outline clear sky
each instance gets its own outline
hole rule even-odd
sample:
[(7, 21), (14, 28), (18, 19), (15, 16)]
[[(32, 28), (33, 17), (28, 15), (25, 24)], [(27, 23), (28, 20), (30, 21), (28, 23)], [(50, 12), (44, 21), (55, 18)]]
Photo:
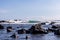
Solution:
[(49, 19), (47, 20), (56, 19), (60, 19), (60, 0), (0, 0), (0, 19), (29, 19), (38, 20), (42, 20)]

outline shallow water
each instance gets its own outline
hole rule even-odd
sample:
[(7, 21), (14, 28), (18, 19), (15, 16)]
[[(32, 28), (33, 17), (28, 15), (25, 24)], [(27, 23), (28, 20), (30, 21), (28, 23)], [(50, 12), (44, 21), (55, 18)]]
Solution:
[[(6, 27), (7, 27), (9, 26), (4, 24), (5, 28), (5, 29), (1, 30), (0, 31), (0, 40), (56, 40), (60, 40), (60, 36), (54, 35), (55, 34), (51, 32), (47, 34), (39, 34), (35, 35), (31, 34), (17, 34), (16, 30), (18, 30), (18, 28), (16, 28), (21, 26), (19, 25), (15, 25), (17, 24), (11, 25), (14, 29), (13, 32), (8, 33), (6, 32)], [(18, 38), (16, 39), (9, 37), (14, 33), (16, 33), (18, 36)], [(23, 25), (24, 28), (30, 28), (32, 26), (30, 25)], [(26, 39), (26, 35), (30, 37), (27, 39)]]
[[(56, 35), (52, 34), (54, 33), (50, 33), (48, 34), (39, 34), (35, 35), (29, 34), (19, 34), (17, 39), (11, 38), (10, 35), (12, 34), (1, 34), (0, 36), (0, 40), (60, 40), (60, 37)], [(26, 35), (30, 36), (29, 37), (28, 39), (25, 39)]]

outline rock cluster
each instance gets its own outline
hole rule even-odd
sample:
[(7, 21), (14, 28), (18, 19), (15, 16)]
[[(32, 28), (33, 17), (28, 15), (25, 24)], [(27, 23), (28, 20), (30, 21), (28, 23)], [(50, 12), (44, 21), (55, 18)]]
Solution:
[(36, 34), (47, 33), (47, 31), (41, 27), (41, 24), (37, 24), (35, 25), (34, 25), (29, 29), (32, 34)]
[(48, 30), (54, 32), (54, 34), (59, 35), (60, 35), (60, 26), (58, 25), (52, 25), (52, 27), (48, 28)]
[(31, 28), (27, 30), (25, 29), (21, 29), (17, 31), (19, 35), (20, 34), (24, 34), (22, 33), (30, 34), (28, 33), (33, 34), (39, 34), (48, 33), (47, 30), (43, 29), (41, 26), (41, 24), (35, 24), (37, 25), (32, 25), (32, 27)]

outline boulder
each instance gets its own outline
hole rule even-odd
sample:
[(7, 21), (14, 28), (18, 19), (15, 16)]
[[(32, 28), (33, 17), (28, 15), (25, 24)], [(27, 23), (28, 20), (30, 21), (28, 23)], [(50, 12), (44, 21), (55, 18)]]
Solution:
[(14, 34), (9, 37), (13, 38), (18, 38), (18, 37), (14, 32)]
[(41, 24), (37, 24), (35, 25), (34, 25), (29, 29), (32, 34), (40, 34), (47, 33), (47, 31), (41, 27)]
[(55, 22), (52, 22), (48, 25), (52, 25), (56, 23)]
[(56, 35), (60, 35), (60, 29), (56, 29), (58, 30), (55, 30), (54, 34)]
[(53, 27), (49, 27), (48, 30), (54, 32), (57, 28), (58, 30), (59, 26), (53, 25), (51, 26)]
[(41, 23), (41, 25), (46, 25), (46, 23)]
[(30, 30), (26, 30), (26, 34), (30, 34)]
[(53, 26), (51, 27), (55, 29), (59, 27), (52, 25)]
[(24, 29), (19, 29), (21, 30), (17, 30), (18, 34), (22, 34), (26, 33), (26, 30)]
[(4, 29), (4, 26), (0, 25), (0, 29)]
[(12, 30), (12, 26), (8, 26), (7, 28), (7, 32), (11, 32)]

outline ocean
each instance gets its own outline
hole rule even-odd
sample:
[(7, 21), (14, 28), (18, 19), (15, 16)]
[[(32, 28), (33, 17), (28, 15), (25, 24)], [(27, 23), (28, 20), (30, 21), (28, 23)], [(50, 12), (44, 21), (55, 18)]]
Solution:
[[(51, 32), (47, 34), (35, 34), (37, 35), (29, 34), (19, 34), (15, 31), (22, 28), (26, 29), (26, 30), (30, 28), (33, 24), (1, 24), (3, 25), (5, 29), (1, 30), (0, 31), (0, 40), (56, 40), (60, 40), (60, 36), (55, 35), (53, 34), (55, 33)], [(14, 30), (12, 32), (8, 33), (6, 31), (6, 27), (9, 27), (7, 26), (12, 26)], [(9, 37), (14, 33), (16, 33), (18, 36), (18, 38), (16, 39)], [(43, 25), (43, 29), (44, 28), (46, 29), (50, 26), (52, 25)], [(26, 39), (26, 35), (30, 37), (27, 39)]]

